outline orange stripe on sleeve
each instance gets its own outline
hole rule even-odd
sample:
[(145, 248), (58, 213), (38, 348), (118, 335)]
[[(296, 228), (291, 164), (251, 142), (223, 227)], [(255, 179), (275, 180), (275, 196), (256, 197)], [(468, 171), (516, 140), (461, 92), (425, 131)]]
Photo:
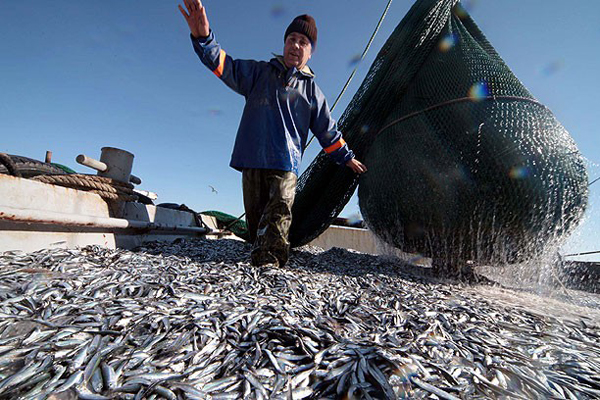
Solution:
[(222, 48), (220, 51), (219, 62), (219, 64), (215, 70), (213, 70), (213, 72), (216, 76), (220, 78), (222, 76), (224, 68), (226, 57), (226, 53)]
[(340, 138), (339, 140), (332, 145), (327, 147), (328, 148), (324, 148), (324, 151), (329, 154), (342, 147), (346, 143), (343, 138)]

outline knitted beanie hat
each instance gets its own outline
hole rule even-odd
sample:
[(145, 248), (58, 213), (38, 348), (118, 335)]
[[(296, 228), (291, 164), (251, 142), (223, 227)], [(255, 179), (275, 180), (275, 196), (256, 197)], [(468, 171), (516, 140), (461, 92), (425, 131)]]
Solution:
[(304, 35), (310, 40), (312, 47), (316, 47), (317, 37), (317, 29), (316, 24), (314, 18), (309, 15), (305, 14), (296, 17), (288, 27), (285, 32), (284, 41), (290, 33), (295, 32), (300, 33)]

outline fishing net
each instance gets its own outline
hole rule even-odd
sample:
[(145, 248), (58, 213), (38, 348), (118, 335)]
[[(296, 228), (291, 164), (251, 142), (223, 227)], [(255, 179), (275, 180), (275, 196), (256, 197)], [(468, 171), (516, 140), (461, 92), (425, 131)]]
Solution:
[[(381, 49), (362, 84), (339, 121), (339, 127), (358, 159), (365, 162), (370, 171), (360, 177), (359, 201), (361, 212), (369, 228), (384, 241), (403, 250), (449, 260), (514, 260), (526, 258), (541, 251), (557, 238), (574, 228), (580, 220), (587, 202), (587, 175), (583, 160), (574, 142), (548, 108), (538, 102), (513, 74), (457, 0), (418, 0)], [(336, 165), (322, 152), (299, 179), (290, 237), (293, 246), (305, 244), (323, 232), (344, 207), (354, 192), (359, 180), (349, 169)]]
[(210, 210), (206, 211), (203, 211), (199, 214), (203, 215), (215, 217), (219, 229), (225, 229), (231, 232), (237, 236), (247, 241), (249, 240), (249, 235), (246, 221), (238, 217), (218, 211)]

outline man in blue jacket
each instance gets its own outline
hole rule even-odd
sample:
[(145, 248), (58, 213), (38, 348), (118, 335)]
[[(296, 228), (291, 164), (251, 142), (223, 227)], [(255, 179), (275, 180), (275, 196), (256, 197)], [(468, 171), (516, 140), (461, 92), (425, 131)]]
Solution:
[(283, 56), (277, 56), (269, 61), (242, 60), (234, 59), (223, 50), (216, 40), (214, 32), (210, 28), (205, 9), (200, 0), (184, 0), (186, 11), (180, 4), (179, 8), (190, 29), (193, 48), (202, 62), (229, 87), (245, 97), (246, 101), (236, 138), (230, 166), (242, 172), (244, 204), (252, 248), (251, 257), (252, 263), (257, 266), (271, 264), (282, 266), (287, 262), (289, 251), (288, 235), (300, 161), (307, 142), (309, 130), (313, 132), (326, 152), (339, 164), (344, 164), (358, 174), (366, 172), (366, 167), (354, 157), (353, 152), (349, 149), (331, 116), (325, 97), (314, 81), (314, 74), (307, 65), (317, 41), (317, 30), (314, 19), (308, 15), (302, 15), (295, 18), (285, 32)]

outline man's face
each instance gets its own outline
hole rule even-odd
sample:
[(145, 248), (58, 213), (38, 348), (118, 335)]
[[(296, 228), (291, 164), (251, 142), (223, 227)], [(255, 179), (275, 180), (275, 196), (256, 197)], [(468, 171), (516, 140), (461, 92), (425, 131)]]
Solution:
[(291, 32), (285, 39), (284, 52), (284, 62), (287, 68), (296, 67), (299, 71), (303, 68), (311, 57), (312, 46), (308, 37), (303, 34), (295, 32)]

